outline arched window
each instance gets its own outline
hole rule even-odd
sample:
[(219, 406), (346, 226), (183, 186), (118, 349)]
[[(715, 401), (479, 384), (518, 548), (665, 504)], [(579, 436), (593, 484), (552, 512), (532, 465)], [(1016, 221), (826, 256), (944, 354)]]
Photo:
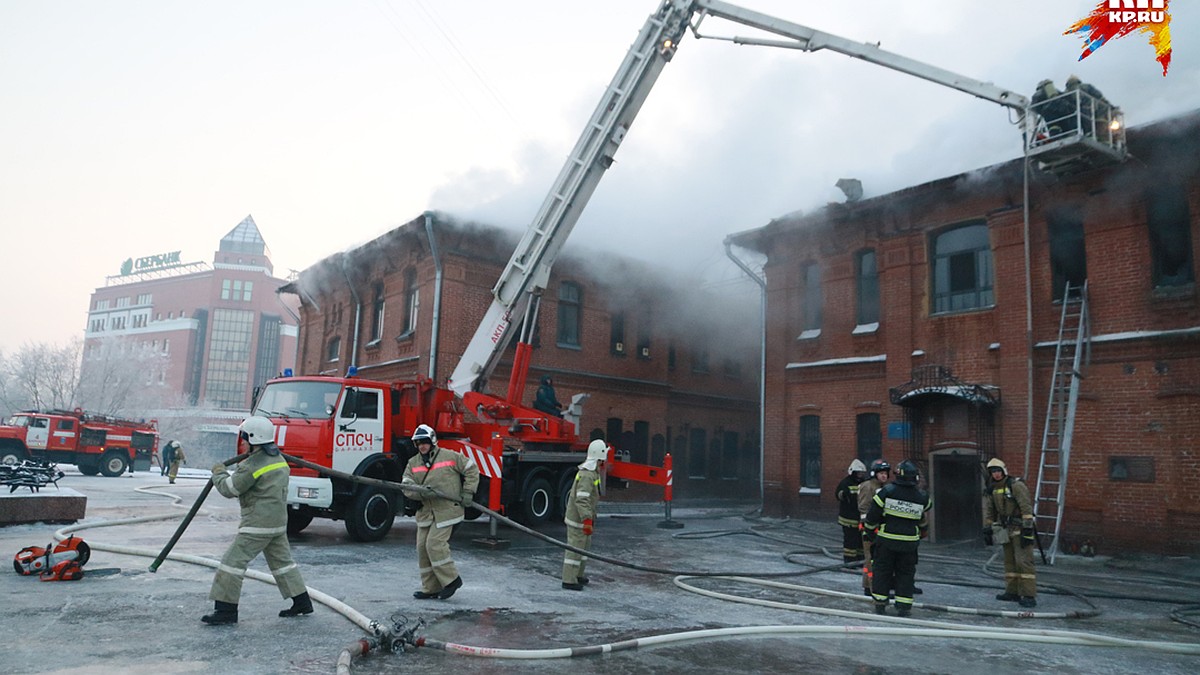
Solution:
[(370, 337), (370, 342), (377, 342), (382, 338), (385, 306), (384, 293), (384, 286), (382, 282), (378, 282), (373, 285), (373, 294), (372, 323)]
[(800, 417), (800, 487), (820, 489), (821, 484), (821, 462), (822, 444), (820, 428), (820, 417), (816, 415), (805, 415)]
[(987, 225), (981, 220), (946, 230), (934, 236), (932, 249), (933, 313), (947, 313), (994, 306), (992, 258)]
[(873, 249), (866, 249), (856, 254), (856, 318), (859, 325), (878, 323), (880, 318), (880, 304), (878, 272), (876, 254)]
[(412, 333), (415, 329), (417, 321), (419, 302), (419, 288), (416, 281), (416, 270), (413, 268), (409, 268), (404, 272), (405, 304), (405, 319), (402, 331), (402, 335), (406, 335)]

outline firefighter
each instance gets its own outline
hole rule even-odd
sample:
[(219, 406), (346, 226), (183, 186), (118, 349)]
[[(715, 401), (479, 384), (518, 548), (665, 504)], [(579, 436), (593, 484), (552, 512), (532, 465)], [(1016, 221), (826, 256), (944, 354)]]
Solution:
[[(1112, 106), (1098, 88), (1088, 83), (1084, 83), (1075, 75), (1071, 75), (1066, 82), (1065, 92), (1070, 93), (1078, 91), (1087, 96), (1077, 95), (1080, 114), (1083, 124), (1083, 132), (1088, 135), (1106, 138), (1112, 114)], [(1076, 101), (1072, 99), (1071, 104), (1075, 105)]]
[[(607, 457), (608, 446), (603, 440), (595, 439), (589, 444), (585, 461), (579, 465), (565, 511), (564, 521), (567, 527), (567, 544), (580, 549), (589, 550), (601, 491), (601, 471)], [(570, 550), (565, 550), (562, 578), (562, 588), (579, 591), (590, 581), (584, 574), (587, 557)]]
[(160, 470), (160, 476), (166, 476), (172, 460), (172, 456), (174, 452), (174, 448), (177, 443), (176, 441), (169, 441), (164, 447), (161, 453)]
[(1033, 551), (1036, 541), (1032, 502), (1027, 485), (1019, 478), (1008, 476), (1005, 463), (996, 457), (986, 464), (991, 480), (990, 489), (985, 503), (983, 536), (986, 545), (997, 543), (1004, 545), (1005, 571), (1005, 591), (995, 597), (1002, 601), (1017, 601), (1023, 607), (1036, 607), (1036, 578), (1034, 566)]
[(168, 444), (168, 450), (170, 453), (170, 462), (167, 474), (170, 483), (174, 485), (180, 466), (186, 462), (186, 457), (179, 442), (174, 440)]
[(238, 431), (238, 454), (249, 454), (232, 475), (221, 462), (212, 466), (212, 483), (219, 493), (230, 498), (237, 498), (241, 508), (241, 517), (236, 537), (224, 555), (215, 575), (209, 597), (215, 604), (215, 612), (202, 617), (202, 621), (211, 625), (234, 624), (238, 621), (238, 607), (244, 574), (248, 565), (259, 553), (263, 554), (282, 597), (292, 599), (292, 606), (279, 612), (280, 618), (311, 614), (313, 606), (304, 581), (293, 559), (287, 537), (287, 491), (290, 473), (288, 466), (274, 442), (276, 428), (268, 418), (253, 415), (241, 424)]
[[(891, 469), (890, 464), (882, 459), (877, 459), (872, 462), (870, 470), (871, 477), (859, 485), (857, 496), (857, 505), (860, 529), (864, 528), (865, 517), (870, 508), (874, 494), (889, 482)], [(864, 552), (863, 579), (863, 586), (864, 594), (870, 597), (872, 593), (872, 544), (870, 540), (864, 537), (862, 544)]]
[(415, 515), (418, 529), (416, 543), (422, 588), (412, 594), (417, 599), (449, 599), (463, 583), (452, 558), (449, 544), (453, 526), (464, 520), (464, 507), (471, 504), (480, 479), (478, 469), (473, 460), (459, 453), (438, 448), (433, 428), (421, 423), (412, 435), (412, 440), (419, 452), (410, 458), (403, 475), (402, 484), (419, 485), (433, 489), (447, 497), (441, 497), (414, 490), (405, 491), (406, 501), (415, 502), (406, 512)]
[(843, 528), (843, 559), (845, 563), (860, 561), (864, 559), (863, 545), (857, 501), (860, 484), (867, 478), (867, 468), (860, 459), (854, 459), (848, 467), (848, 475), (842, 479), (835, 489), (835, 496), (839, 504), (838, 524)]
[(912, 460), (904, 460), (897, 468), (895, 480), (882, 488), (872, 497), (872, 505), (866, 517), (864, 535), (872, 544), (874, 578), (872, 590), (876, 614), (885, 614), (889, 594), (893, 594), (898, 615), (902, 617), (910, 616), (912, 610), (919, 541), (928, 535), (927, 511), (932, 507), (932, 500), (927, 493), (917, 487), (919, 470)]
[(558, 401), (551, 377), (547, 375), (542, 377), (533, 404), (533, 408), (542, 412), (562, 418), (562, 404)]

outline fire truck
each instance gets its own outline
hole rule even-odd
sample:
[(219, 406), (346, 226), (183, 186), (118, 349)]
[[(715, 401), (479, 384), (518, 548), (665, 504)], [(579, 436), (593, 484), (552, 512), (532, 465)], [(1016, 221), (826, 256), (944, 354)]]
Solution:
[(85, 475), (119, 476), (135, 467), (149, 468), (150, 460), (157, 448), (158, 434), (155, 421), (143, 422), (87, 413), (78, 408), (73, 410), (53, 410), (46, 412), (26, 411), (15, 414), (0, 426), (0, 463), (14, 464), (25, 459), (42, 458), (57, 462), (74, 464)]
[[(700, 24), (712, 16), (778, 36), (769, 38), (715, 37), (738, 44), (788, 48), (808, 52), (827, 49), (949, 87), (1009, 108), (1025, 134), (1027, 155), (1045, 152), (1044, 158), (1061, 163), (1088, 151), (1123, 153), (1123, 135), (1104, 137), (1095, 129), (1089, 138), (1049, 139), (1037, 132), (1029, 100), (1020, 94), (886, 51), (873, 44), (856, 42), (716, 0), (662, 0), (643, 26), (493, 290), (493, 300), (444, 388), (428, 378), (386, 383), (357, 378), (353, 365), (345, 377), (283, 377), (267, 382), (254, 410), (276, 422), (278, 443), (288, 454), (353, 475), (399, 480), (407, 459), (414, 451), (408, 438), (419, 423), (430, 424), (437, 432), (440, 446), (471, 456), (484, 476), (476, 500), (492, 509), (517, 515), (534, 524), (546, 521), (561, 511), (583, 448), (577, 427), (582, 402), (578, 396), (563, 419), (521, 404), (532, 349), (531, 344), (540, 298), (556, 258), (661, 72), (688, 31), (701, 39)], [(289, 488), (289, 531), (299, 532), (316, 517), (342, 518), (352, 539), (379, 540), (388, 532), (404, 496), (383, 489), (329, 478), (304, 468), (293, 470)], [(670, 455), (662, 468), (622, 462), (620, 454), (610, 448), (609, 477), (663, 486), (669, 517), (671, 482)], [(505, 395), (494, 395), (481, 391), (515, 336), (516, 349)], [(1110, 132), (1123, 131), (1115, 121)]]

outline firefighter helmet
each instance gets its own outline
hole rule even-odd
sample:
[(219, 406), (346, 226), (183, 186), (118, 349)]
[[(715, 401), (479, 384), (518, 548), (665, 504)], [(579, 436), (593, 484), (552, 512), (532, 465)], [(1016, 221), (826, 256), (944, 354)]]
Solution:
[(860, 459), (854, 459), (850, 464), (848, 468), (848, 473), (865, 472), (867, 471), (867, 467), (864, 464)]
[(986, 466), (987, 470), (990, 472), (994, 470), (1000, 470), (1003, 474), (1007, 474), (1006, 466), (1004, 462), (998, 458), (994, 458), (989, 460)]
[(899, 464), (897, 468), (897, 475), (895, 480), (898, 484), (907, 485), (916, 485), (919, 473), (919, 469), (915, 462), (906, 459)]
[(436, 444), (436, 435), (434, 431), (429, 425), (421, 424), (415, 430), (411, 438), (414, 444), (422, 442), (428, 442), (432, 444)]
[(268, 419), (261, 416), (253, 416), (246, 419), (239, 427), (239, 437), (244, 438), (252, 445), (261, 445), (273, 442), (275, 437), (275, 425)]
[(890, 472), (891, 468), (889, 463), (882, 459), (875, 459), (871, 465), (871, 473), (873, 475), (879, 472)]
[(590, 442), (587, 451), (587, 460), (606, 460), (608, 453), (608, 446), (602, 439), (597, 439)]

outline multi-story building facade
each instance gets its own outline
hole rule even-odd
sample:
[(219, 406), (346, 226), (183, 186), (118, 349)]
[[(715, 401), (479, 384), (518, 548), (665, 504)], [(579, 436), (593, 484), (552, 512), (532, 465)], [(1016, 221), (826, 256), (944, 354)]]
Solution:
[(1200, 472), (1200, 311), (1195, 280), (1200, 207), (1200, 112), (1129, 130), (1127, 162), (1067, 175), (1032, 174), (1026, 222), (1022, 159), (794, 218), (785, 218), (733, 237), (734, 242), (767, 254), (768, 301), (765, 454), (767, 506), (777, 514), (833, 513), (833, 490), (853, 459), (917, 460), (934, 498), (933, 537), (949, 540), (978, 536), (985, 461), (996, 455), (1035, 487), (1067, 284), (1086, 285), (1090, 322), (1090, 361), (1084, 363), (1073, 429), (1062, 523), (1063, 549), (1090, 539), (1100, 552), (1119, 546), (1164, 550), (1183, 549), (1178, 533), (1200, 513), (1193, 495)]
[(295, 362), (297, 319), (295, 299), (275, 293), (287, 281), (275, 277), (269, 251), (253, 218), (248, 216), (222, 238), (210, 266), (202, 262), (180, 263), (178, 252), (125, 261), (121, 274), (107, 278), (105, 286), (95, 289), (90, 301), (81, 372), (81, 386), (101, 390), (116, 384), (116, 380), (138, 378), (137, 386), (161, 391), (157, 406), (196, 405), (247, 411), (254, 388)]
[[(757, 337), (745, 327), (756, 323), (754, 302), (720, 299), (654, 270), (651, 265), (609, 256), (572, 257), (569, 247), (556, 265), (541, 302), (525, 399), (530, 403), (542, 376), (551, 375), (560, 400), (567, 404), (573, 394), (588, 393), (580, 428), (583, 436), (602, 436), (631, 453), (632, 460), (660, 465), (666, 453), (673, 455), (677, 496), (758, 496)], [(344, 374), (354, 364), (360, 376), (385, 381), (430, 377), (444, 386), (492, 299), (491, 291), (518, 240), (517, 234), (479, 225), (462, 225), (440, 215), (426, 214), (357, 248), (328, 257), (303, 272), (280, 292), (295, 294), (300, 300), (299, 374)], [(492, 392), (505, 392), (512, 363), (511, 348), (488, 383)]]

